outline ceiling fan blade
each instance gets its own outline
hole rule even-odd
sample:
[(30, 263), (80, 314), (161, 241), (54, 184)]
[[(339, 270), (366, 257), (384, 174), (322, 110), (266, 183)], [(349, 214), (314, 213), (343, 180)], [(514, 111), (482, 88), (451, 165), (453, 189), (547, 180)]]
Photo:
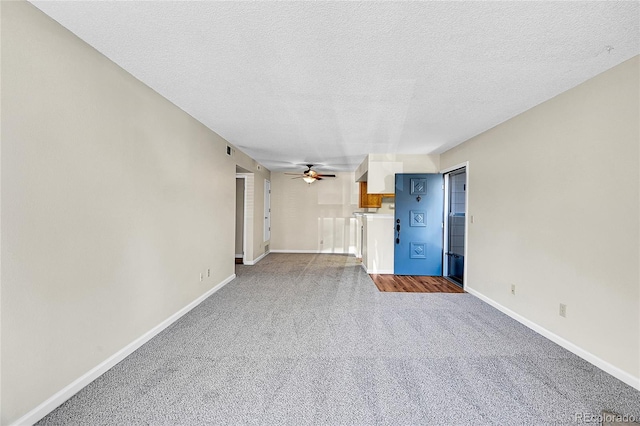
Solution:
[(306, 176), (299, 176), (291, 178), (292, 179), (301, 179), (305, 177)]
[(318, 174), (315, 176), (328, 177), (336, 177), (336, 175), (334, 174)]

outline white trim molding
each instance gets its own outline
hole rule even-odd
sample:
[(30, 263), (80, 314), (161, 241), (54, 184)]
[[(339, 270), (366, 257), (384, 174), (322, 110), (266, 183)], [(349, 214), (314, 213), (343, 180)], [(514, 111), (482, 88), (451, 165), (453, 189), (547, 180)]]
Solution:
[(271, 249), (270, 252), (273, 253), (298, 253), (315, 254), (319, 254), (322, 252), (319, 250), (286, 250), (288, 249), (281, 250), (277, 250)]
[(466, 161), (446, 168), (439, 171), (439, 173), (443, 174), (447, 173), (464, 168), (468, 169), (469, 165), (469, 161)]
[(565, 339), (509, 309), (475, 290), (468, 287), (464, 290), (485, 302), (534, 331), (566, 349), (609, 374), (640, 391), (640, 378), (630, 374)]
[(95, 367), (52, 396), (20, 418), (15, 421), (12, 426), (32, 425), (43, 418), (82, 389), (125, 358), (194, 308), (214, 293), (237, 277), (233, 274), (172, 315)]
[(247, 265), (254, 265), (256, 264), (270, 253), (268, 252), (266, 252), (262, 254), (255, 259), (251, 261), (245, 261), (244, 264)]
[[(264, 253), (257, 258), (252, 261), (245, 261), (244, 264), (251, 266), (256, 264), (270, 253), (280, 253), (301, 254), (328, 254), (347, 255), (354, 254), (350, 252), (348, 253), (338, 253), (326, 252), (319, 250), (282, 250), (276, 249), (274, 250), (272, 249)], [(392, 272), (379, 272), (382, 273), (394, 273)]]
[(373, 269), (368, 270), (364, 263), (361, 263), (362, 268), (364, 269), (367, 274), (377, 274), (384, 275), (388, 274), (393, 275), (394, 271), (393, 270), (385, 269)]
[[(445, 174), (464, 168), (466, 174), (465, 205), (465, 222), (464, 245), (463, 281), (463, 290), (466, 290), (467, 276), (467, 266), (469, 262), (469, 255), (468, 250), (469, 244), (468, 237), (469, 239), (470, 214), (469, 202), (470, 184), (469, 186), (470, 178), (470, 161), (466, 161), (441, 170), (439, 173)], [(443, 255), (443, 269), (444, 271), (445, 260)]]
[(236, 178), (244, 179), (244, 214), (243, 237), (243, 264), (253, 264), (247, 260), (253, 257), (253, 247), (254, 217), (255, 195), (254, 181), (255, 181), (253, 173), (236, 173)]

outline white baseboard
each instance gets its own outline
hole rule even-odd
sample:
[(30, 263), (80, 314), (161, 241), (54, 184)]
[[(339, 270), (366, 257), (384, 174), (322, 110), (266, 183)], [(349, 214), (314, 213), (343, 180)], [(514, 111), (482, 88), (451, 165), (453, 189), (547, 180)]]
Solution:
[(381, 274), (379, 275), (388, 274), (394, 274), (394, 270), (384, 269), (367, 269), (367, 268), (364, 263), (361, 263), (362, 268), (364, 269), (367, 274)]
[(247, 265), (254, 265), (256, 264), (266, 256), (270, 252), (265, 252), (257, 258), (251, 261), (245, 261), (244, 264)]
[(465, 291), (475, 296), (541, 335), (545, 337), (611, 375), (640, 391), (640, 378), (634, 376), (626, 372), (580, 347), (520, 315), (473, 289), (465, 287)]
[[(270, 249), (269, 253), (279, 253), (302, 254), (332, 254), (347, 255), (351, 253), (336, 253), (327, 251), (317, 250), (301, 250), (279, 249)], [(268, 253), (266, 253), (257, 259), (252, 263), (244, 263), (247, 264), (252, 265), (256, 263), (263, 257)]]
[(315, 250), (292, 250), (288, 249), (280, 250), (273, 250), (273, 249), (269, 251), (272, 253), (281, 253), (304, 254), (330, 254), (345, 255), (354, 254), (356, 253), (351, 251), (343, 252), (334, 252), (329, 249)]
[(208, 297), (236, 278), (236, 274), (233, 274), (156, 326), (123, 348), (101, 363), (49, 398), (32, 410), (14, 422), (12, 426), (32, 425), (40, 420), (75, 394), (143, 345), (166, 328), (198, 305)]
[(269, 251), (272, 253), (294, 253), (299, 254), (297, 253), (304, 254), (317, 254), (322, 253), (318, 250), (275, 250), (273, 249)]

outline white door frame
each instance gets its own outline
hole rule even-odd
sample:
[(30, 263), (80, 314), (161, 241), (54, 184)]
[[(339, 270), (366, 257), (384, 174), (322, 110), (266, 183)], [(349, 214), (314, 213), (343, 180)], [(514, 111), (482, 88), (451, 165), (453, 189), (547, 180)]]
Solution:
[(244, 183), (243, 200), (243, 226), (242, 249), (242, 254), (243, 264), (246, 264), (247, 260), (247, 249), (246, 251), (248, 235), (247, 234), (248, 220), (247, 210), (248, 206), (247, 199), (248, 201), (247, 186), (247, 174), (236, 173), (236, 179), (242, 179)]
[(444, 217), (444, 228), (443, 261), (443, 277), (448, 276), (448, 264), (446, 254), (445, 254), (448, 250), (448, 237), (447, 239), (449, 223), (447, 211), (446, 211), (449, 205), (448, 194), (449, 177), (448, 174), (452, 172), (464, 168), (466, 175), (465, 206), (465, 224), (464, 247), (463, 285), (463, 290), (467, 285), (468, 255), (468, 241), (470, 217), (469, 216), (469, 160), (444, 169), (440, 171), (445, 177), (445, 201), (444, 205), (445, 209), (443, 213)]

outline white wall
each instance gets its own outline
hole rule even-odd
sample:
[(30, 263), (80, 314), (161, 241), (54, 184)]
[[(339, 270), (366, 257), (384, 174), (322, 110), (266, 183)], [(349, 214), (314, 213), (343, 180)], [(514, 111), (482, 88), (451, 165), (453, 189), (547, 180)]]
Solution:
[(353, 212), (357, 210), (358, 198), (358, 186), (352, 173), (336, 173), (336, 178), (328, 178), (309, 184), (299, 179), (294, 179), (289, 175), (273, 172), (271, 176), (272, 198), (271, 197), (272, 215), (271, 251), (303, 251), (337, 253), (355, 252), (356, 224)]
[[(2, 202), (1, 247), (2, 423), (8, 425), (226, 279), (233, 276), (235, 175), (236, 159), (225, 155), (226, 142), (26, 2), (2, 2), (2, 79), (1, 144)], [(206, 273), (201, 283), (199, 273)]]
[[(602, 360), (638, 386), (640, 374), (639, 173), (639, 61), (636, 57), (442, 154), (440, 165), (444, 168), (469, 160), (469, 213), (475, 219), (468, 229), (467, 288), (473, 290)], [(567, 318), (559, 317), (559, 303), (567, 304)], [(510, 294), (511, 284), (516, 284), (516, 296)]]

